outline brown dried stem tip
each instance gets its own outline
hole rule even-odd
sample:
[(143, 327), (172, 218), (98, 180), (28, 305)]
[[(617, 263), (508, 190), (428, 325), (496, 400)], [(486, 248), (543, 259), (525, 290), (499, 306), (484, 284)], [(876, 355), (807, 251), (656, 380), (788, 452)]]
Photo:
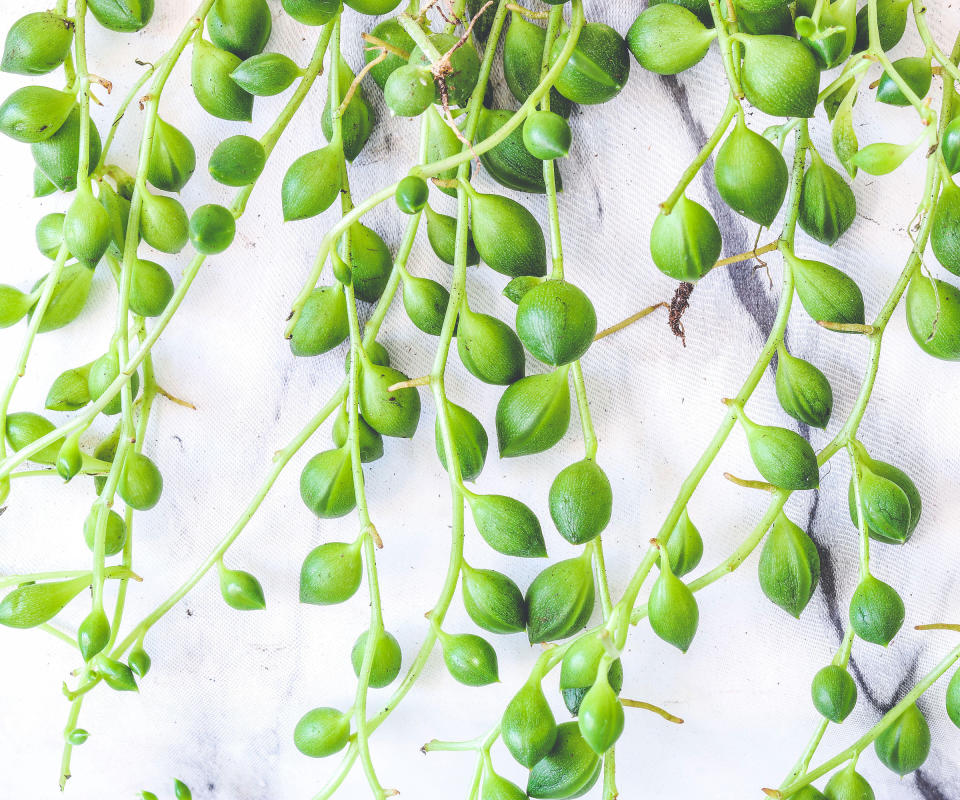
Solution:
[(693, 283), (687, 282), (681, 282), (678, 286), (670, 303), (668, 319), (668, 324), (672, 332), (676, 337), (680, 338), (684, 347), (686, 346), (685, 335), (685, 330), (682, 322), (682, 318), (689, 306), (689, 299), (695, 287)]

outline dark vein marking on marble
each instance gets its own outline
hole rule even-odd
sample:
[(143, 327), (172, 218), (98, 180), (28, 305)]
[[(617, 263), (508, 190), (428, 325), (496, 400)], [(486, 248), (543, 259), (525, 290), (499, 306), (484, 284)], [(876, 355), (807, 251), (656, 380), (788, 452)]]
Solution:
[[(750, 316), (761, 335), (766, 338), (772, 329), (777, 311), (777, 304), (764, 289), (763, 282), (754, 270), (746, 270), (741, 263), (727, 268), (737, 299)], [(820, 496), (819, 491), (814, 491), (805, 526), (817, 546), (821, 556), (820, 586), (823, 592), (828, 619), (839, 641), (844, 637), (846, 615), (841, 610), (833, 559), (828, 543), (816, 534)], [(725, 254), (745, 252), (753, 246), (745, 224), (721, 199), (713, 178), (713, 159), (711, 155), (701, 169), (701, 180), (712, 212), (721, 230)], [(915, 683), (920, 654), (916, 651), (905, 666), (904, 676), (887, 700), (882, 700), (870, 686), (854, 657), (850, 658), (849, 667), (861, 694), (876, 713), (882, 717)], [(691, 111), (686, 86), (674, 76), (662, 76), (661, 81), (670, 94), (679, 112), (684, 127), (697, 149), (702, 148), (709, 136)], [(948, 796), (934, 782), (928, 773), (918, 770), (915, 774), (919, 796), (925, 800), (948, 800)], [(797, 431), (809, 441), (810, 428), (801, 422)], [(775, 372), (776, 362), (776, 357), (771, 362), (771, 370)]]
[(914, 774), (915, 782), (919, 797), (923, 798), (923, 800), (951, 800), (945, 789), (935, 783), (933, 777), (929, 775), (927, 771), (919, 768)]

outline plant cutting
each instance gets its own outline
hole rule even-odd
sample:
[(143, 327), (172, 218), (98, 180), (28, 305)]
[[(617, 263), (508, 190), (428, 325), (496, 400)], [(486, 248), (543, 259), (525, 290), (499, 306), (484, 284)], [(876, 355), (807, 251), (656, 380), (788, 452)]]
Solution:
[[(887, 645), (902, 633), (908, 609), (870, 557), (871, 548), (922, 542), (921, 495), (893, 454), (868, 452), (858, 433), (876, 382), (883, 336), (902, 299), (911, 335), (923, 351), (947, 361), (960, 359), (960, 289), (927, 271), (925, 244), (948, 273), (957, 274), (954, 97), (959, 51), (941, 52), (918, 2), (870, 0), (860, 13), (850, 1), (653, 3), (623, 36), (573, 0), (539, 12), (505, 2), (454, 2), (440, 14), (410, 3), (284, 0), (283, 11), (314, 32), (316, 48), (306, 67), (268, 49), (273, 21), (264, 0), (204, 0), (171, 47), (133, 83), (103, 141), (89, 117), (90, 94), (106, 84), (89, 73), (86, 26), (91, 19), (120, 35), (148, 24), (153, 3), (60, 2), (56, 10), (29, 15), (13, 24), (1, 67), (27, 77), (63, 69), (65, 89), (23, 86), (0, 105), (0, 132), (32, 147), (36, 194), (64, 193), (63, 211), (40, 219), (36, 243), (50, 270), (34, 287), (0, 287), (0, 324), (26, 327), (22, 348), (0, 402), (0, 502), (16, 502), (21, 479), (93, 479), (94, 499), (82, 533), (93, 554), (84, 569), (4, 576), (0, 624), (40, 628), (68, 644), (79, 665), (71, 684), (60, 785), (69, 778), (72, 751), (97, 733), (78, 726), (84, 698), (101, 685), (122, 692), (149, 685), (152, 628), (211, 572), (231, 610), (273, 612), (259, 579), (235, 563), (231, 548), (291, 460), (299, 460), (302, 510), (347, 533), (299, 555), (299, 597), (310, 620), (365, 589), (370, 619), (343, 649), (357, 679), (351, 702), (320, 696), (288, 735), (305, 757), (340, 759), (315, 798), (335, 797), (358, 761), (374, 798), (388, 797), (371, 742), (435, 657), (464, 691), (479, 691), (502, 674), (495, 637), (525, 632), (530, 643), (547, 644), (490, 728), (467, 741), (430, 741), (423, 751), (474, 750), (477, 762), (463, 794), (469, 798), (576, 797), (598, 785), (605, 800), (617, 797), (616, 744), (640, 708), (679, 721), (650, 702), (623, 697), (626, 643), (645, 618), (658, 638), (695, 658), (703, 590), (759, 551), (759, 589), (780, 609), (799, 618), (817, 592), (821, 564), (814, 542), (783, 510), (791, 494), (816, 490), (824, 466), (841, 453), (850, 462), (849, 506), (860, 549), (847, 629), (832, 662), (811, 678), (815, 734), (795, 767), (769, 796), (815, 798), (821, 777), (829, 798), (873, 795), (855, 766), (870, 743), (884, 766), (902, 776), (925, 763), (931, 735), (916, 701), (960, 656), (957, 647), (864, 736), (818, 766), (812, 766), (827, 725), (846, 721), (859, 696), (848, 666), (853, 648)], [(719, 49), (730, 98), (716, 128), (662, 204), (649, 236), (650, 264), (681, 283), (670, 314), (674, 331), (695, 284), (718, 270), (771, 252), (781, 255), (781, 291), (773, 327), (739, 390), (728, 399), (716, 433), (686, 477), (625, 586), (610, 586), (604, 540), (617, 494), (603, 468), (582, 361), (599, 345), (588, 265), (565, 268), (557, 160), (570, 154), (593, 105), (614, 101), (631, 75), (631, 60), (659, 75), (700, 68), (712, 47)], [(292, 440), (278, 451), (262, 486), (205, 560), (153, 610), (131, 626), (123, 616), (133, 565), (134, 518), (163, 500), (163, 467), (143, 452), (152, 406), (162, 396), (153, 350), (208, 256), (227, 251), (279, 138), (324, 69), (326, 93), (317, 146), (285, 163), (277, 205), (288, 224), (301, 225), (332, 208), (340, 215), (321, 238), (283, 331), (294, 359), (346, 356), (343, 378)], [(390, 519), (372, 519), (366, 491), (370, 462), (423, 443), (426, 404), (436, 415), (431, 444), (446, 475), (451, 504), (449, 566), (416, 652), (385, 628), (378, 560), (390, 556)], [(855, 223), (857, 172), (893, 179), (917, 150), (926, 151), (925, 180), (904, 268), (879, 309), (870, 308), (855, 281), (838, 266), (808, 257), (798, 231), (831, 245)], [(105, 269), (117, 285), (116, 324), (96, 361), (64, 365), (46, 401), (56, 420), (10, 406), (38, 334), (67, 326), (83, 312), (95, 269)], [(698, 575), (704, 543), (688, 507), (706, 474), (722, 461), (728, 437), (742, 435), (759, 478), (730, 477), (733, 484), (769, 495), (768, 508), (732, 555)], [(163, 89), (188, 46), (196, 102), (214, 118), (258, 124), (256, 97), (292, 92), (263, 136), (232, 135), (205, 155), (164, 114)], [(787, 324), (801, 310), (821, 325), (825, 339), (864, 336), (871, 348), (861, 387), (842, 421), (825, 373), (785, 344)], [(350, 177), (374, 126), (374, 90), (396, 116), (420, 118), (420, 155), (366, 199), (354, 198)], [(552, 528), (519, 499), (491, 492), (483, 475), (493, 434), (507, 470), (558, 446), (577, 418), (583, 444), (544, 491)], [(694, 199), (693, 181), (711, 158), (718, 197), (760, 229), (754, 250), (722, 258), (724, 236), (710, 211)], [(543, 565), (525, 591), (503, 572), (464, 559), (464, 540), (477, 534), (495, 553), (524, 558), (547, 557), (555, 529), (578, 553)], [(915, 141), (858, 145), (853, 120), (875, 100), (916, 114)], [(455, 337), (457, 356), (476, 380), (503, 388), (489, 434), (466, 397), (450, 397), (444, 380)], [(388, 323), (435, 337), (434, 361), (416, 378), (395, 368), (381, 332)], [(835, 433), (819, 453), (800, 432), (763, 416), (751, 400), (776, 356), (776, 397), (791, 420)], [(238, 189), (230, 206), (210, 202), (188, 212), (175, 196), (196, 172), (198, 156), (218, 183)], [(111, 161), (112, 139), (145, 86), (141, 147), (133, 171)], [(477, 311), (469, 265), (496, 272), (506, 299), (495, 314)], [(346, 62), (344, 15), (388, 16), (365, 33), (365, 65)], [(449, 269), (440, 281), (415, 274), (409, 259), (425, 221), (428, 247)], [(499, 740), (530, 775), (524, 790), (499, 775), (490, 748)], [(406, 230), (395, 253), (366, 216), (377, 207), (400, 216)], [(196, 252), (177, 284), (162, 264), (143, 257), (142, 243), (162, 253)], [(809, 134), (820, 105), (829, 116), (834, 154), (817, 152)], [(911, 20), (925, 52), (891, 61), (887, 55)], [(498, 57), (517, 110), (488, 107)], [(64, 628), (57, 615), (89, 590), (92, 605), (75, 632)], [(101, 415), (119, 417), (114, 431), (90, 449), (82, 438)], [(748, 123), (749, 106), (784, 120), (761, 132)], [(447, 621), (457, 597), (481, 635)], [(480, 169), (519, 198), (473, 186)], [(546, 231), (530, 208), (533, 194), (545, 195)], [(371, 711), (371, 688), (392, 691), (382, 708)], [(576, 718), (557, 724), (559, 699)], [(104, 588), (115, 579), (119, 588), (112, 609)], [(331, 442), (313, 441), (327, 419)], [(877, 73), (877, 94), (866, 94), (871, 70)], [(547, 683), (558, 666), (559, 693)], [(763, 229), (780, 231), (760, 247)]]

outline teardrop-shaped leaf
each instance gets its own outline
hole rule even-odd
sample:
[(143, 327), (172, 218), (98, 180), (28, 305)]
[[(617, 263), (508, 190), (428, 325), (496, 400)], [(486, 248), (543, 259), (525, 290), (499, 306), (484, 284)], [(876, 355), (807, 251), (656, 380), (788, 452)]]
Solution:
[(594, 608), (595, 594), (591, 564), (588, 558), (582, 556), (561, 561), (546, 568), (534, 579), (527, 591), (526, 602), (528, 611), (527, 632), (531, 643), (560, 640), (570, 636), (586, 626)]
[(501, 735), (504, 743), (511, 754), (520, 764), (530, 769), (550, 752), (556, 740), (557, 728), (553, 713), (545, 697), (539, 680), (530, 679), (514, 696), (507, 705), (501, 720)]
[(819, 582), (820, 570), (820, 559), (816, 546), (805, 532), (781, 513), (779, 514), (766, 538), (758, 566), (758, 576), (761, 587), (766, 597), (797, 619), (809, 602)]
[(551, 373), (530, 376), (520, 379), (506, 390), (499, 401), (496, 413), (496, 424), (500, 457), (512, 457), (539, 453), (551, 448), (563, 437), (569, 425), (570, 415), (570, 399), (567, 367), (561, 367)]
[(540, 524), (535, 514), (525, 505), (519, 501), (503, 495), (478, 495), (468, 494), (467, 497), (476, 527), (483, 538), (493, 549), (505, 554), (517, 557), (541, 557), (547, 555)]
[(850, 165), (861, 168), (869, 174), (878, 176), (887, 174), (898, 168), (916, 149), (916, 144), (901, 145), (892, 143), (880, 142), (868, 145), (857, 152), (849, 160)]
[(8, 593), (0, 603), (0, 624), (17, 628), (30, 628), (47, 622), (54, 617), (72, 600), (82, 591), (90, 585), (92, 575), (89, 574), (68, 580), (28, 584), (17, 588)]
[(305, 219), (316, 215), (327, 209), (338, 196), (341, 186), (339, 156), (337, 148), (329, 146), (303, 154), (291, 164), (284, 177), (281, 192), (284, 220), (288, 221)]
[(925, 717), (915, 703), (908, 706), (892, 725), (884, 730), (874, 741), (874, 749), (879, 760), (889, 769), (902, 777), (918, 769), (926, 760), (931, 748), (931, 733)]

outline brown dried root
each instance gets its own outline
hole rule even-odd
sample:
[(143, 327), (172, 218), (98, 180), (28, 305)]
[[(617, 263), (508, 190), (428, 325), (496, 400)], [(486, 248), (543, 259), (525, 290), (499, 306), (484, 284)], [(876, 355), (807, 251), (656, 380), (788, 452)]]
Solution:
[(446, 79), (453, 71), (450, 58), (455, 51), (466, 44), (479, 17), (493, 4), (493, 0), (488, 0), (473, 17), (470, 21), (462, 35), (447, 52), (442, 55), (439, 60), (431, 65), (431, 72), (439, 88), (440, 92), (444, 119), (462, 144), (469, 148), (475, 160), (479, 161), (479, 157), (473, 149), (472, 143), (465, 137), (456, 124), (451, 112), (449, 102), (449, 96)]
[(682, 322), (682, 318), (689, 306), (689, 299), (694, 289), (694, 284), (687, 282), (681, 282), (678, 286), (670, 303), (668, 319), (668, 324), (672, 332), (676, 337), (680, 338), (684, 347), (686, 346), (685, 335), (685, 330)]

